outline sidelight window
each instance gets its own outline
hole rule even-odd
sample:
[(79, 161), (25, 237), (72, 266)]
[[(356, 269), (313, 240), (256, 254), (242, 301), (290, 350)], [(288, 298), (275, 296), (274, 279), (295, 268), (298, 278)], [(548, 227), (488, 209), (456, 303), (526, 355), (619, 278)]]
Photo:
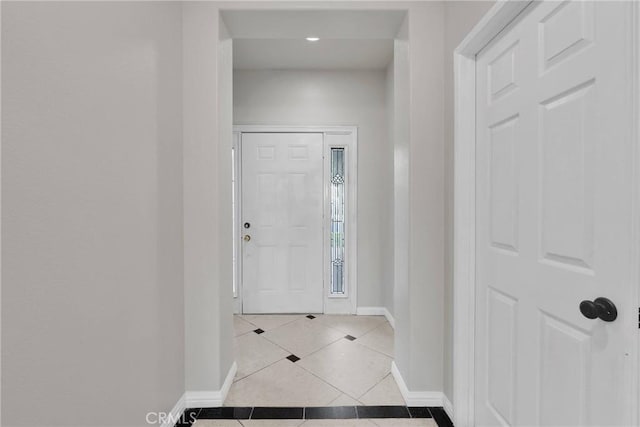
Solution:
[(331, 260), (331, 294), (345, 294), (345, 203), (345, 148), (331, 148), (331, 202), (331, 236), (330, 240)]

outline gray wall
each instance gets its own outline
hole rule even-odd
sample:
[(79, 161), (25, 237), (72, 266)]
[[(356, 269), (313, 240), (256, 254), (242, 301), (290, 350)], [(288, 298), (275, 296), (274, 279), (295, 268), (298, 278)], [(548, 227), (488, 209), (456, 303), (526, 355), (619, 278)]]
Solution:
[(444, 343), (444, 394), (453, 402), (453, 295), (453, 185), (454, 163), (453, 159), (454, 135), (454, 95), (453, 52), (466, 35), (488, 10), (494, 5), (494, 1), (445, 1), (445, 43), (444, 58), (445, 94), (444, 101), (445, 123), (445, 187), (446, 191), (445, 208), (446, 229), (445, 250), (445, 319), (444, 326), (445, 330)]
[(232, 292), (232, 236), (231, 165), (232, 134), (230, 89), (232, 82), (230, 49), (218, 16), (218, 5), (214, 2), (195, 1), (183, 3), (183, 92), (184, 220), (184, 273), (186, 332), (185, 336), (186, 390), (213, 393), (220, 390), (233, 361)]
[(434, 58), (443, 58), (443, 6), (441, 2), (425, 2), (411, 11), (409, 25), (410, 79), (411, 88), (409, 178), (410, 188), (410, 235), (409, 239), (410, 257), (409, 261), (410, 287), (409, 293), (410, 331), (410, 374), (407, 381), (411, 390), (442, 391), (443, 341), (443, 327), (444, 259), (443, 248), (444, 240), (443, 179), (444, 175), (443, 154), (443, 68)]
[(181, 61), (181, 5), (170, 2), (39, 2), (2, 2), (2, 426), (144, 426), (147, 411), (169, 411), (184, 392), (184, 332), (182, 234)]
[[(390, 157), (392, 163), (391, 167), (392, 171), (391, 175), (388, 179), (388, 183), (390, 187), (391, 199), (387, 202), (388, 216), (387, 221), (382, 230), (385, 249), (383, 254), (385, 265), (387, 265), (383, 272), (383, 283), (388, 284), (382, 288), (382, 304), (389, 312), (392, 316), (394, 313), (394, 289), (395, 265), (395, 256), (394, 251), (395, 239), (394, 234), (395, 230), (394, 199), (393, 193), (395, 188), (394, 181), (394, 134), (395, 98), (394, 88), (395, 84), (394, 71), (395, 57), (387, 67), (386, 71), (385, 90), (386, 104), (388, 144), (386, 152), (382, 155)], [(395, 49), (395, 40), (394, 42), (394, 51)]]
[(442, 390), (443, 379), (444, 245), (444, 202), (443, 73), (444, 5), (440, 2), (411, 2), (407, 26), (408, 43), (400, 38), (396, 41), (394, 121), (395, 131), (394, 151), (395, 163), (395, 267), (394, 312), (396, 324), (395, 345), (397, 366), (411, 392), (436, 392)]
[(390, 203), (393, 197), (393, 165), (392, 148), (388, 136), (386, 101), (386, 74), (383, 70), (319, 71), (291, 70), (234, 70), (234, 124), (330, 125), (358, 125), (358, 307), (384, 306), (384, 297), (393, 287), (388, 271), (393, 271), (392, 247), (387, 233), (392, 213)]
[(394, 185), (394, 293), (393, 297), (395, 326), (394, 343), (394, 361), (400, 369), (406, 369), (402, 373), (404, 378), (408, 378), (409, 371), (410, 339), (408, 303), (409, 299), (409, 221), (409, 123), (410, 117), (409, 54), (409, 35), (408, 30), (409, 18), (406, 17), (394, 42), (393, 85), (393, 109)]

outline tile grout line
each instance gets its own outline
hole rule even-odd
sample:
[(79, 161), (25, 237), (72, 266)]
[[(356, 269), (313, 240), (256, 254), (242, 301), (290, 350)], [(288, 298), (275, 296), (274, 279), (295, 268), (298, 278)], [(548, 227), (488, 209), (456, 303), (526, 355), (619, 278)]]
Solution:
[[(342, 390), (336, 386), (330, 383), (326, 380), (320, 377), (314, 373), (310, 371), (300, 364), (299, 367), (305, 371), (306, 372), (318, 379), (332, 388), (343, 394), (345, 394), (350, 397), (352, 397), (351, 395)], [(338, 396), (334, 399), (327, 403), (330, 403), (339, 398), (341, 396)], [(358, 400), (356, 399), (354, 398), (354, 400)]]
[[(388, 324), (388, 321), (386, 319), (379, 325), (375, 326), (370, 329), (365, 330), (361, 335), (362, 336), (363, 336), (383, 325), (386, 323)], [(337, 328), (333, 326), (328, 325), (324, 322), (320, 321), (325, 327), (336, 330), (342, 333), (349, 334), (349, 332), (346, 332)], [(360, 337), (355, 337), (358, 338)]]
[(275, 361), (243, 377), (236, 380), (232, 381), (232, 386), (236, 383), (244, 380), (272, 366), (281, 361), (285, 360), (287, 356), (284, 357)]
[[(360, 401), (360, 397), (361, 398), (368, 393), (374, 388), (378, 386), (380, 384), (390, 375), (392, 375), (390, 371), (389, 373), (385, 374), (378, 382), (368, 389), (360, 396), (359, 396), (356, 400)], [(365, 405), (365, 406), (369, 406), (369, 405)], [(373, 405), (371, 405), (371, 406), (375, 406)]]
[[(342, 392), (342, 394), (357, 402), (360, 405), (339, 405), (342, 406), (367, 406), (356, 398), (345, 392)], [(331, 404), (333, 402), (341, 397), (342, 396), (338, 396), (338, 397), (330, 402), (329, 403), (330, 407), (332, 407)], [(337, 389), (340, 391), (343, 391), (339, 389)]]
[[(294, 319), (279, 325), (272, 329), (273, 330), (277, 329), (283, 326), (287, 325), (296, 321), (300, 320), (302, 319)], [(251, 324), (256, 326), (258, 328), (262, 329), (260, 326), (248, 320), (243, 317), (245, 315), (239, 315), (242, 319)], [(264, 314), (264, 316), (281, 316), (279, 315), (286, 316), (290, 314), (277, 314), (272, 315), (268, 314)], [(306, 315), (302, 314), (301, 314), (291, 314), (293, 316), (302, 316), (303, 319)], [(260, 314), (254, 314), (254, 316), (260, 316)], [(267, 330), (264, 331), (267, 332)], [(311, 320), (313, 319), (308, 319)]]
[[(360, 342), (359, 343), (359, 344), (379, 353), (391, 358), (394, 359), (394, 356), (389, 355), (381, 351), (380, 351)], [(357, 338), (357, 340), (361, 340), (363, 338), (367, 335), (384, 326), (386, 326), (383, 324), (379, 326), (366, 333), (362, 336)], [(388, 322), (385, 323), (390, 326)], [(395, 331), (394, 333), (394, 339), (395, 337)]]
[[(277, 346), (290, 354), (295, 354), (290, 350), (285, 348), (279, 344), (273, 341), (266, 337), (261, 337), (273, 344)], [(306, 357), (310, 356), (318, 351), (319, 351), (336, 342), (345, 337), (340, 337), (340, 338), (336, 340), (329, 343), (317, 350), (315, 350), (307, 355), (306, 355), (302, 357)], [(285, 326), (286, 325), (282, 325), (272, 330), (273, 331), (280, 328), (281, 326)], [(311, 322), (312, 319), (307, 320)], [(271, 332), (269, 331), (264, 331), (267, 332)], [(289, 322), (292, 323), (294, 322)], [(259, 334), (262, 335), (264, 334)]]
[[(430, 408), (431, 407), (427, 407), (427, 412), (431, 418), (435, 423), (435, 418), (434, 420), (433, 415)], [(436, 425), (438, 425), (437, 423), (436, 421)]]
[[(255, 325), (255, 324), (243, 318), (242, 315), (234, 314), (234, 316), (238, 316), (239, 318), (245, 322), (250, 324), (251, 325), (257, 327), (255, 328), (259, 328), (259, 326)], [(249, 331), (239, 335), (237, 336), (241, 336), (246, 334), (250, 332), (254, 332), (253, 331), (252, 329), (251, 331)]]
[[(365, 344), (360, 343), (356, 343), (359, 345), (366, 348), (379, 354), (387, 357), (393, 360), (395, 360), (395, 358), (394, 357), (375, 349), (370, 347)], [(357, 341), (358, 341), (358, 339), (354, 340)], [(355, 341), (350, 341), (353, 342)]]
[(304, 356), (305, 357), (309, 357), (331, 345), (345, 338), (343, 336), (333, 341), (332, 341), (328, 343), (322, 347)]

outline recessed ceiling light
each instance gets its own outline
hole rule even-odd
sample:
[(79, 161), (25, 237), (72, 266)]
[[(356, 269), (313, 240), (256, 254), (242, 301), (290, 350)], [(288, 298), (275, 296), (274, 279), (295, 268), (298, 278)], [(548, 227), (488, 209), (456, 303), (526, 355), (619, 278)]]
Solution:
[(317, 37), (306, 37), (306, 40), (310, 42), (314, 42), (319, 41), (319, 38)]

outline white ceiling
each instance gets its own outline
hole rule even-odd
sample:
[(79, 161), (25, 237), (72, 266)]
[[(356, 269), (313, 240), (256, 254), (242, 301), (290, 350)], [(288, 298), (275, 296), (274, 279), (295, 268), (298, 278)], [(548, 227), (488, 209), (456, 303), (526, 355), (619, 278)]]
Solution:
[(329, 10), (241, 10), (231, 11), (227, 10), (222, 12), (223, 19), (233, 39), (298, 39), (310, 36), (315, 36), (326, 39), (394, 39), (404, 19), (406, 12), (398, 10), (353, 11), (345, 10), (341, 11)]
[(384, 39), (369, 40), (365, 39), (322, 39), (317, 42), (309, 42), (303, 39), (241, 39), (233, 41), (233, 63), (234, 69), (384, 69), (391, 61), (393, 57), (393, 41)]
[[(229, 10), (222, 13), (223, 19), (233, 39), (234, 69), (381, 69), (386, 67), (393, 58), (393, 41), (405, 17), (405, 11), (395, 10), (351, 11), (313, 10)], [(304, 39), (311, 36), (320, 38), (319, 42), (309, 42)]]

